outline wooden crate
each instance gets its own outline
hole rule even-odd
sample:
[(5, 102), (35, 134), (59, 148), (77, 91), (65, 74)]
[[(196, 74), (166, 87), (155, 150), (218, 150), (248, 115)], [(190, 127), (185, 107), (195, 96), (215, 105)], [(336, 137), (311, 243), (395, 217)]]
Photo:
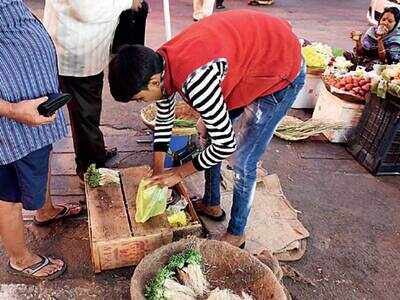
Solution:
[[(171, 227), (168, 222), (165, 214), (160, 215), (152, 218), (144, 224), (135, 222), (136, 202), (136, 194), (140, 180), (149, 173), (149, 166), (141, 166), (121, 170), (121, 185), (109, 185), (91, 189), (86, 183), (86, 192), (89, 226), (89, 231), (93, 265), (96, 273), (109, 269), (137, 265), (145, 255), (164, 245), (180, 238), (192, 235), (199, 237), (202, 233), (202, 227), (190, 201), (189, 202), (188, 211), (192, 221), (190, 225), (176, 229)], [(189, 198), (186, 188), (182, 184), (178, 186), (182, 197)]]
[(327, 131), (322, 134), (332, 143), (344, 143), (348, 141), (351, 136), (361, 117), (365, 105), (362, 104), (345, 101), (332, 94), (326, 89), (325, 85), (322, 85), (312, 118), (315, 119), (319, 119), (324, 121), (339, 122), (343, 125), (343, 128), (336, 130)]

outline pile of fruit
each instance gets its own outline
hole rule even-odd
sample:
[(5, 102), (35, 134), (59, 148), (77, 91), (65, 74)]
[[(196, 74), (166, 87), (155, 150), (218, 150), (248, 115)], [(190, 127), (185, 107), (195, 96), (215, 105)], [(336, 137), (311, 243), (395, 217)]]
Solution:
[(381, 98), (385, 98), (387, 92), (397, 97), (400, 97), (400, 62), (399, 64), (387, 65), (382, 71), (379, 75), (374, 81), (372, 87), (372, 92), (376, 94)]
[(324, 78), (325, 83), (331, 87), (333, 87), (341, 91), (346, 92), (359, 97), (364, 98), (370, 92), (371, 86), (371, 78), (362, 77), (351, 75), (344, 76), (340, 78), (331, 75)]

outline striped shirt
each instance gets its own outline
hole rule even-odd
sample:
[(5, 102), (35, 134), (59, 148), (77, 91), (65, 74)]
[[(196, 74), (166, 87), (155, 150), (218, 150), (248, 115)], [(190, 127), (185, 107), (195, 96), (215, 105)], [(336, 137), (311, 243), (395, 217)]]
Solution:
[[(236, 150), (236, 143), (232, 126), (221, 89), (221, 84), (227, 71), (228, 65), (226, 58), (219, 58), (208, 63), (199, 68), (189, 75), (182, 87), (183, 94), (186, 95), (186, 100), (201, 116), (206, 128), (211, 141), (210, 145), (203, 150), (193, 161), (194, 166), (198, 170), (206, 169), (217, 164), (231, 155)], [(173, 96), (156, 102), (157, 110), (156, 123), (154, 137), (154, 150), (159, 150), (168, 148), (175, 116), (175, 101)]]
[(133, 2), (132, 0), (103, 0), (99, 1), (91, 0), (46, 0), (44, 15), (44, 24), (53, 40), (57, 50), (60, 75), (67, 76), (84, 77), (96, 75), (103, 71), (107, 65), (109, 61), (110, 46), (112, 42), (115, 30), (118, 24), (119, 16), (122, 11), (131, 7)]
[[(42, 24), (32, 15), (22, 0), (0, 0), (0, 99), (13, 103), (41, 97), (50, 93), (58, 92), (58, 77), (56, 56), (54, 47), (50, 38)], [(33, 127), (19, 123), (6, 117), (0, 117), (0, 165), (4, 165), (20, 159), (32, 152), (50, 144), (66, 136), (67, 129), (63, 114), (59, 111), (55, 122), (52, 124)]]

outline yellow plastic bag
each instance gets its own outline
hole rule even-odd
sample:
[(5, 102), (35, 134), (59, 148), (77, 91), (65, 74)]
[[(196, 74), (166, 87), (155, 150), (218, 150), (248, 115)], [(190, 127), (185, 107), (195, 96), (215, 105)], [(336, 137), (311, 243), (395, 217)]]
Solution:
[(153, 186), (147, 188), (145, 187), (146, 183), (147, 183), (145, 179), (142, 179), (139, 185), (137, 193), (136, 202), (136, 211), (135, 218), (136, 222), (143, 223), (150, 219), (150, 218), (161, 214), (165, 212), (167, 204), (167, 187)]

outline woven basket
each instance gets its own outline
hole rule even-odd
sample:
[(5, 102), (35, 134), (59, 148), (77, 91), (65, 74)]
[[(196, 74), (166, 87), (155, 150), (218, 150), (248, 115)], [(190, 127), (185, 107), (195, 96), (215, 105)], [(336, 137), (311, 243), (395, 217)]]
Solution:
[[(189, 106), (183, 101), (177, 101), (175, 109), (175, 114), (176, 118), (191, 120), (196, 122), (199, 117), (198, 113), (196, 112)], [(155, 125), (156, 111), (156, 107), (155, 103), (152, 103), (141, 109), (140, 113), (140, 117), (144, 124), (151, 129), (154, 130)], [(197, 127), (173, 127), (172, 134), (177, 135), (184, 136), (188, 136), (197, 134)]]
[(321, 77), (325, 70), (324, 68), (311, 67), (307, 66), (307, 74), (316, 75)]
[(131, 300), (145, 300), (144, 293), (144, 288), (149, 281), (155, 276), (156, 272), (166, 264), (171, 256), (189, 249), (199, 250), (203, 257), (206, 277), (210, 283), (212, 288), (218, 287), (223, 289), (227, 288), (239, 295), (243, 291), (250, 295), (256, 300), (288, 300), (283, 287), (269, 267), (268, 267), (248, 252), (241, 250), (226, 243), (218, 241), (197, 239), (188, 239), (173, 243), (164, 246), (146, 256), (136, 268), (131, 281)]

